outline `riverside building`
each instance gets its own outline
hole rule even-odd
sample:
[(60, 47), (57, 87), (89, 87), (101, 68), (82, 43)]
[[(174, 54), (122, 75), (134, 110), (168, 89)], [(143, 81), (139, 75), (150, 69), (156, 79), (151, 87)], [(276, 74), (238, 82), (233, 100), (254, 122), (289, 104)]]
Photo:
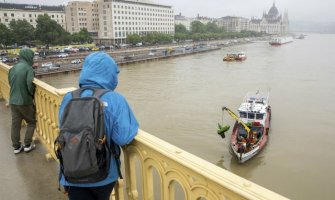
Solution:
[(225, 16), (227, 17), (223, 17), (217, 20), (216, 22), (218, 26), (218, 27), (222, 27), (228, 32), (240, 32), (244, 30), (248, 30), (249, 28), (249, 19), (243, 18), (243, 17)]
[(264, 12), (262, 18), (263, 19), (260, 19), (252, 18), (250, 22), (249, 29), (251, 31), (262, 32), (272, 34), (287, 34), (289, 31), (289, 23), (288, 14), (289, 13), (285, 12), (284, 15), (280, 14), (277, 8), (273, 2), (273, 6), (270, 9), (268, 13)]
[(69, 33), (74, 33), (78, 32), (83, 28), (87, 28), (88, 32), (90, 33), (92, 37), (96, 37), (98, 36), (99, 26), (99, 11), (98, 2), (96, 1), (91, 2), (85, 1), (71, 1), (65, 6), (66, 20), (67, 31), (71, 32)]
[(127, 36), (130, 34), (138, 34), (142, 36), (155, 32), (174, 35), (174, 13), (171, 6), (158, 4), (148, 0), (96, 0), (92, 2), (84, 1), (71, 1), (65, 6), (49, 6), (25, 4), (0, 3), (0, 22), (8, 26), (11, 20), (21, 20), (25, 19), (36, 28), (36, 20), (39, 15), (48, 14), (50, 18), (58, 23), (66, 30), (71, 33), (79, 32), (81, 28), (86, 28), (93, 38), (95, 43), (104, 45), (121, 44), (126, 43)]
[(65, 11), (64, 6), (45, 6), (41, 5), (23, 4), (4, 3), (0, 3), (0, 23), (4, 24), (9, 27), (9, 23), (13, 20), (25, 20), (35, 27), (37, 25), (36, 21), (39, 15), (43, 15), (45, 14), (49, 15), (51, 19), (55, 21), (59, 24), (65, 29), (66, 29)]
[(98, 0), (99, 18), (99, 26), (98, 37), (94, 39), (97, 44), (109, 45), (114, 44), (121, 44), (126, 43), (127, 36), (131, 34), (137, 34), (141, 36), (156, 32), (161, 33), (174, 35), (174, 12), (171, 6), (157, 4), (147, 0)]
[(286, 35), (289, 31), (289, 24), (288, 13), (280, 14), (277, 8), (273, 2), (273, 6), (270, 9), (268, 13), (264, 12), (261, 19), (251, 18), (251, 20), (242, 17), (228, 16), (217, 19), (216, 22), (219, 27), (224, 27), (227, 32), (240, 32), (246, 30), (271, 34), (281, 34)]
[(206, 24), (210, 22), (214, 22), (215, 20), (212, 18), (201, 16), (198, 13), (197, 17), (189, 18), (184, 16), (180, 13), (177, 15), (175, 15), (175, 25), (180, 24), (185, 26), (186, 30), (191, 31), (191, 26), (192, 22), (197, 21), (202, 22), (200, 23)]

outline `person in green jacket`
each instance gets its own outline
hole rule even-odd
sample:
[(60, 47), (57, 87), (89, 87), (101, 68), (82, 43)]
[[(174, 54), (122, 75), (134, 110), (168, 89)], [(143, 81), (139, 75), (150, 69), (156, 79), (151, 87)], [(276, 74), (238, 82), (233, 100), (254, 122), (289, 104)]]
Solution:
[[(33, 83), (34, 76), (34, 72), (32, 67), (33, 63), (34, 52), (28, 48), (22, 48), (19, 53), (19, 62), (9, 70), (8, 77), (10, 88), (10, 95), (9, 102), (11, 110), (12, 116), (11, 138), (14, 149), (14, 154), (19, 154), (23, 149), (25, 152), (29, 152), (35, 148), (35, 144), (32, 140), (33, 136), (36, 126), (36, 121), (34, 99), (35, 86)], [(20, 139), (20, 133), (22, 121), (24, 119), (27, 123), (27, 127), (24, 140), (24, 145), (21, 144)]]

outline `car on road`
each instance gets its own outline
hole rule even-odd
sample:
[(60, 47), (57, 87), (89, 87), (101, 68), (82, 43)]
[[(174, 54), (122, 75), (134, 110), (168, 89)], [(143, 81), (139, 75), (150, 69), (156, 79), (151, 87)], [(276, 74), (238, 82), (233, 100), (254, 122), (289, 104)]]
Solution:
[(9, 62), (7, 57), (3, 57), (1, 59), (0, 57), (0, 61), (3, 63), (5, 63)]
[(60, 53), (62, 54), (58, 54), (58, 58), (65, 58), (69, 56), (69, 54), (65, 53)]
[(12, 57), (13, 58), (9, 57), (3, 57), (1, 60), (2, 63), (14, 63), (18, 61), (18, 58)]
[(43, 63), (42, 62), (41, 67), (49, 68), (53, 66), (53, 63), (51, 62), (45, 62), (47, 63)]
[(81, 60), (79, 59), (74, 59), (76, 60), (72, 60), (71, 63), (72, 64), (80, 64), (81, 62)]
[(99, 48), (98, 47), (94, 47), (90, 50), (95, 51), (99, 51)]

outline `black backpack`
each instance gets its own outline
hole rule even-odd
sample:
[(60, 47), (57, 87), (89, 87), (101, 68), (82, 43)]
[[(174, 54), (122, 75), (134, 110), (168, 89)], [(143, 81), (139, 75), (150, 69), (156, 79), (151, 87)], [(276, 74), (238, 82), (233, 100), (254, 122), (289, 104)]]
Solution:
[[(60, 125), (60, 132), (55, 141), (55, 153), (60, 162), (60, 171), (64, 176), (66, 181), (73, 183), (93, 183), (103, 180), (108, 176), (111, 154), (116, 158), (116, 162), (118, 165), (118, 171), (121, 177), (118, 156), (116, 156), (114, 143), (111, 141), (111, 148), (107, 145), (104, 124), (104, 106), (102, 101), (99, 98), (109, 90), (90, 88), (82, 88), (72, 92), (72, 98), (68, 103), (64, 109)], [(87, 89), (94, 91), (92, 95), (93, 96), (81, 97), (81, 93)]]

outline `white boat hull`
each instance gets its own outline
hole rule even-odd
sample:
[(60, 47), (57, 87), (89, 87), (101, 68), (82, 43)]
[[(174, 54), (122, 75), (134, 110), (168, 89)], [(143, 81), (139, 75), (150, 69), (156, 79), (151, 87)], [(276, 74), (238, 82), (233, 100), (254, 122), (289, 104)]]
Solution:
[(233, 151), (237, 158), (239, 163), (243, 163), (255, 156), (260, 150), (259, 146), (256, 146), (254, 149), (246, 153), (239, 153), (234, 149), (236, 148), (232, 147)]

